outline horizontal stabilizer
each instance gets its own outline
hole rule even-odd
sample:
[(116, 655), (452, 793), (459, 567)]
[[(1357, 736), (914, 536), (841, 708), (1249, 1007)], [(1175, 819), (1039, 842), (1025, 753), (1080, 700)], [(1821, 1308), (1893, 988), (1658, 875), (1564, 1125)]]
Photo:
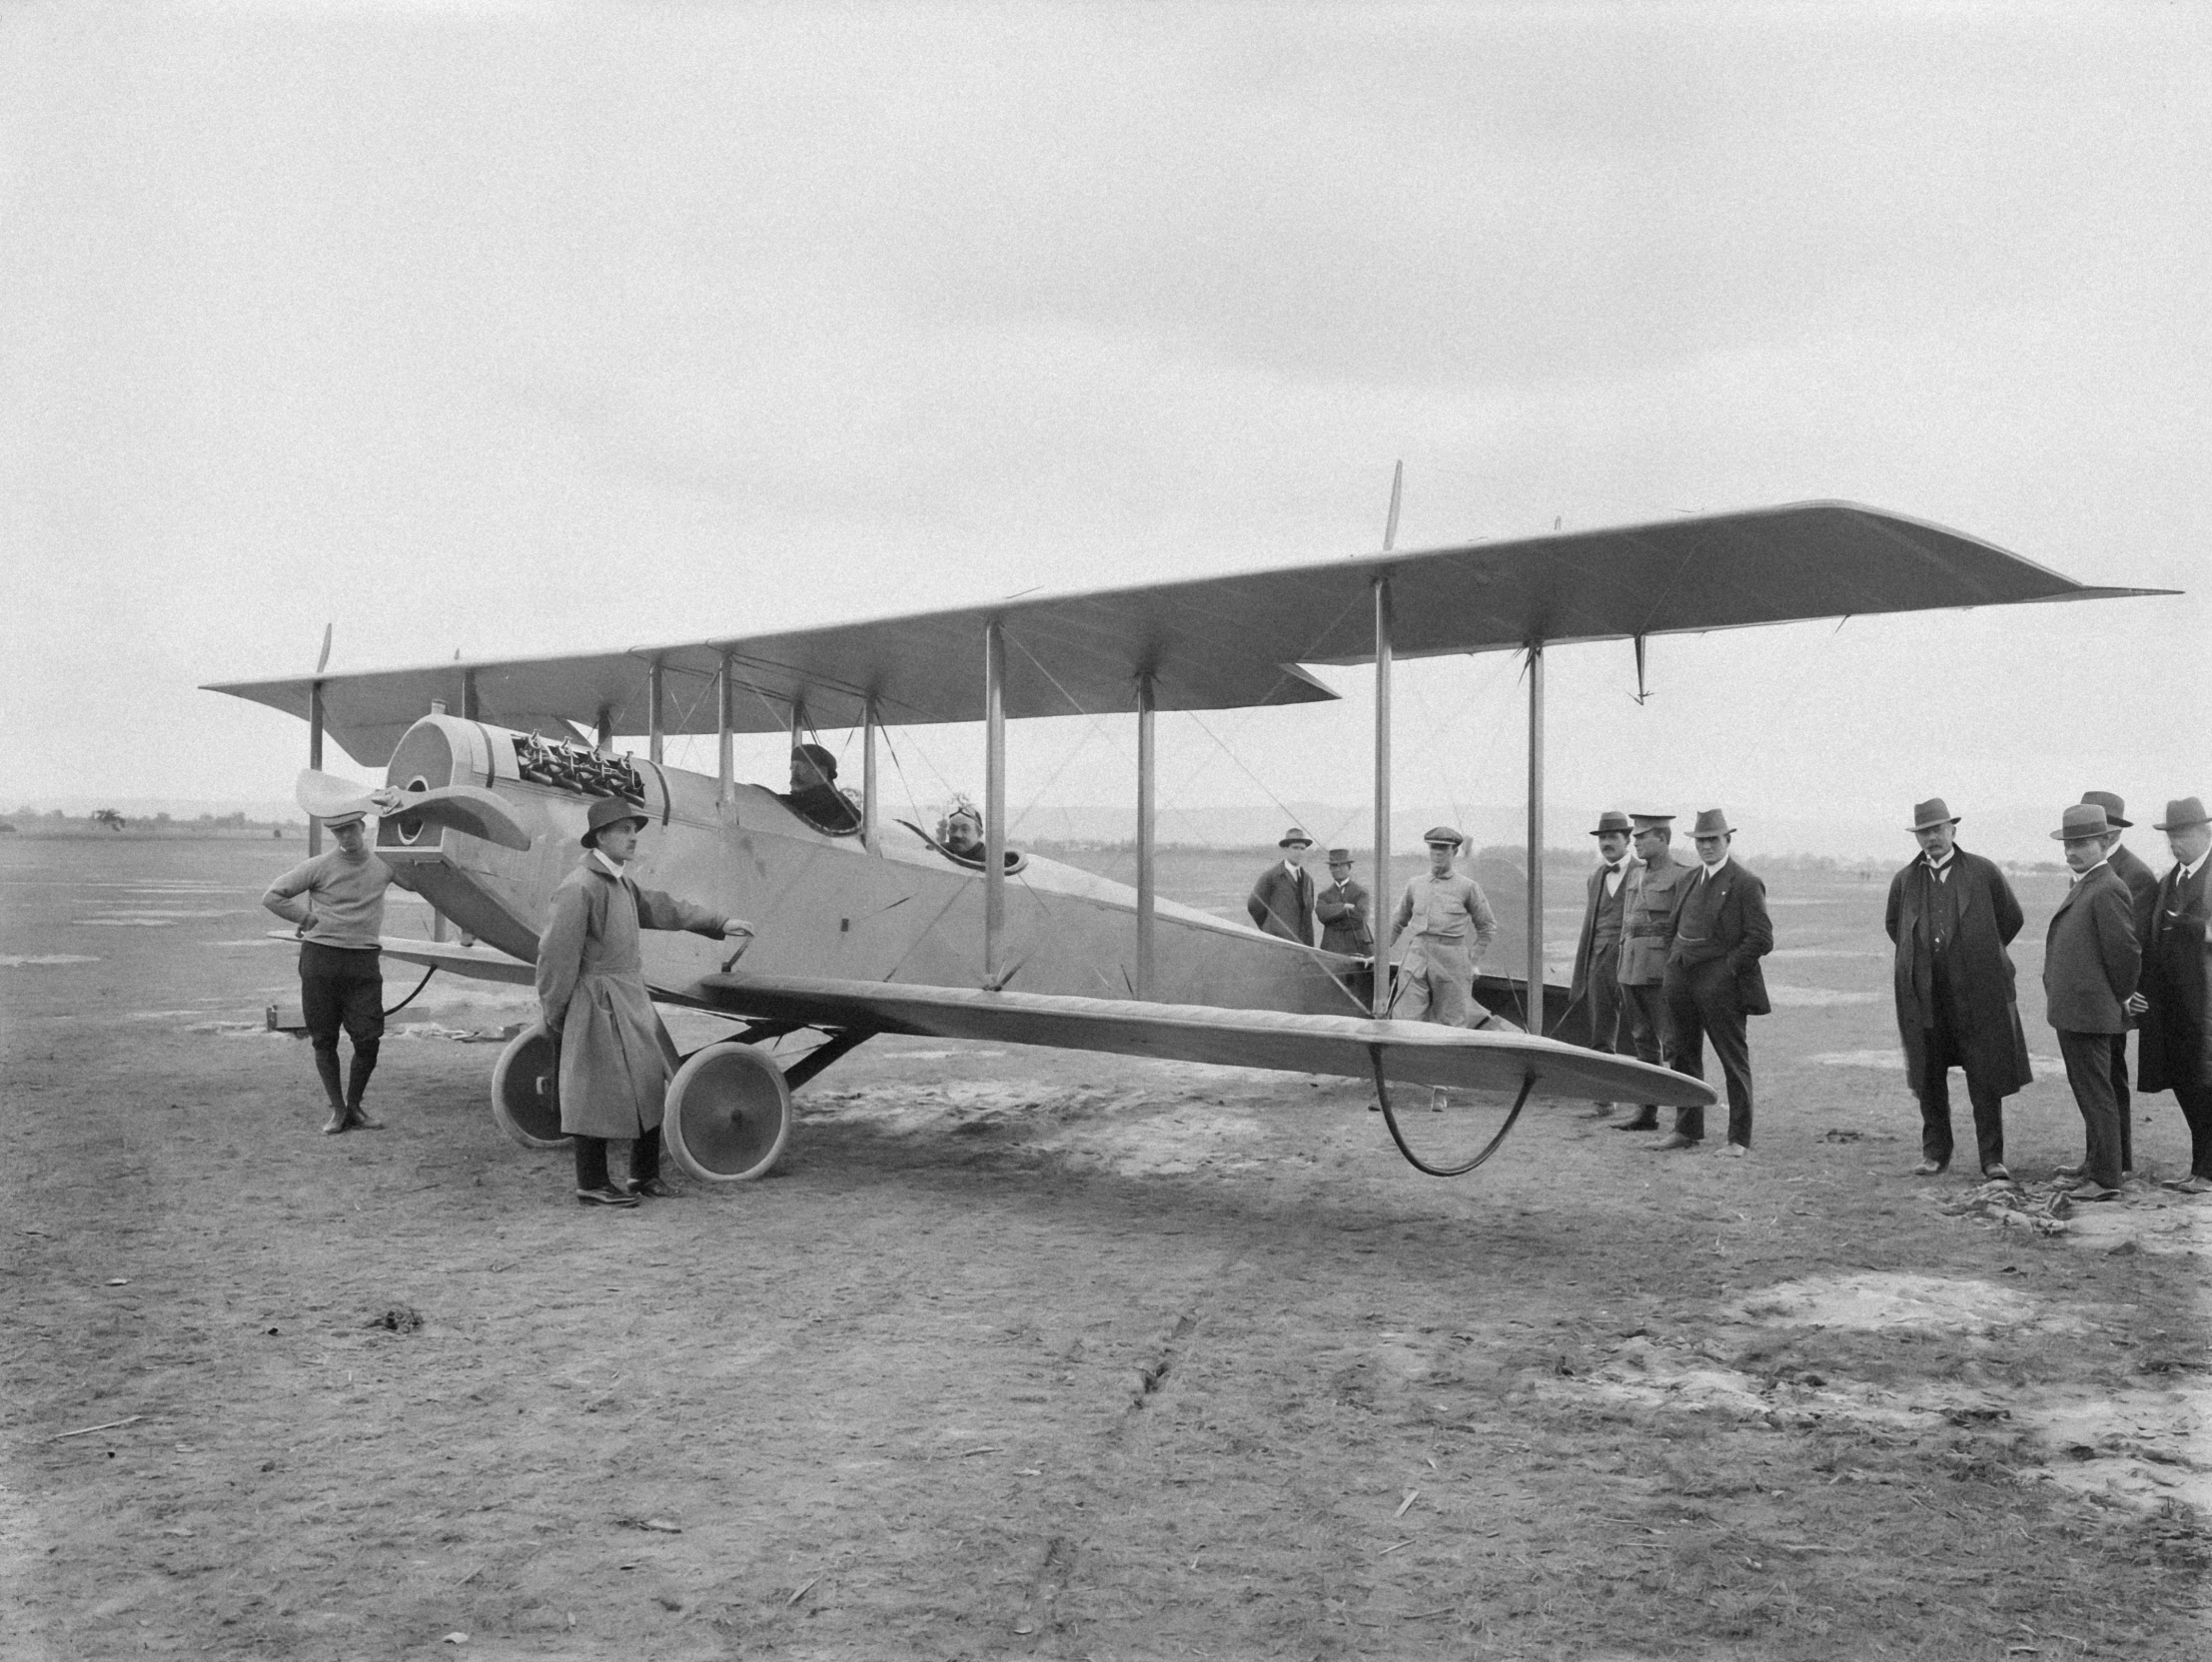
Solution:
[(1372, 1077), (1372, 1049), (1381, 1047), (1386, 1075), (1393, 1083), (1514, 1093), (1533, 1077), (1532, 1097), (1650, 1103), (1672, 1107), (1710, 1105), (1715, 1094), (1699, 1080), (1655, 1066), (1521, 1033), (1478, 1032), (1420, 1023), (904, 984), (734, 973), (705, 977), (676, 996), (726, 1014), (942, 1038), (984, 1040), (1364, 1079)]

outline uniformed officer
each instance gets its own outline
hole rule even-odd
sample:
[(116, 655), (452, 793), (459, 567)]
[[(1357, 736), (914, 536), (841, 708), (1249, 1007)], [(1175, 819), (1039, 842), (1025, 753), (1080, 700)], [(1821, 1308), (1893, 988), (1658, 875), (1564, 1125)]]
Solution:
[[(1634, 850), (1640, 863), (1627, 882), (1622, 924), (1623, 938), (1617, 975), (1623, 1004), (1623, 1025), (1637, 1058), (1649, 1064), (1666, 1065), (1672, 1052), (1665, 1023), (1662, 983), (1670, 921), (1683, 884), (1695, 876), (1698, 868), (1675, 860), (1670, 848), (1672, 814), (1632, 813)], [(1614, 1130), (1643, 1131), (1659, 1129), (1657, 1105), (1646, 1104)]]
[(1497, 933), (1496, 919), (1480, 885), (1455, 869), (1454, 860), (1465, 839), (1456, 830), (1438, 825), (1425, 834), (1432, 869), (1409, 882), (1392, 921), (1391, 942), (1411, 931), (1388, 1011), (1396, 1019), (1469, 1027), (1482, 1025), (1471, 1018), (1473, 974)]

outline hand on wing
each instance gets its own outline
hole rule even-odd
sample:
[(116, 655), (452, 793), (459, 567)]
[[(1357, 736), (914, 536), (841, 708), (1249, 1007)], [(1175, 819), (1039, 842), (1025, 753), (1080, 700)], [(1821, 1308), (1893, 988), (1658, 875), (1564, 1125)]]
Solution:
[(744, 920), (731, 918), (725, 921), (722, 927), (724, 940), (733, 946), (733, 950), (724, 961), (722, 967), (725, 972), (742, 956), (752, 943), (754, 936), (752, 926)]
[(404, 804), (404, 794), (396, 787), (386, 786), (377, 788), (367, 793), (367, 799), (380, 817), (393, 815)]

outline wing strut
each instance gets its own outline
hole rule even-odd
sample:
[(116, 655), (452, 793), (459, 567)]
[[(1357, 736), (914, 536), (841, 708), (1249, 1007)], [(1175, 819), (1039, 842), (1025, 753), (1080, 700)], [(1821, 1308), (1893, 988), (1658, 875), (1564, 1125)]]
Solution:
[[(309, 723), (309, 766), (313, 771), (322, 772), (325, 731), (325, 702), (323, 681), (319, 679), (311, 683)], [(311, 859), (321, 854), (323, 841), (321, 820), (310, 814), (308, 821), (308, 851)], [(329, 635), (327, 630), (325, 650), (327, 656)]]
[(1525, 1074), (1518, 1096), (1504, 1123), (1489, 1143), (1469, 1161), (1457, 1167), (1443, 1168), (1429, 1165), (1413, 1152), (1398, 1123), (1387, 1087), (1381, 1045), (1370, 1045), (1369, 1053), (1380, 1106), (1392, 1138), (1406, 1160), (1424, 1174), (1441, 1178), (1464, 1176), (1486, 1163), (1496, 1152), (1516, 1125), (1537, 1080), (1535, 1072)]
[[(1395, 906), (1390, 870), (1392, 802), (1391, 785), (1391, 716), (1392, 618), (1390, 578), (1384, 574), (1373, 581), (1376, 659), (1374, 806), (1374, 892), (1371, 921), (1375, 951), (1371, 1011), (1377, 1020), (1388, 1018), (1391, 1001), (1390, 944), (1385, 935), (1385, 920)], [(1397, 497), (1394, 479), (1392, 527), (1395, 531)]]
[(1545, 647), (1542, 639), (1529, 642), (1529, 752), (1527, 882), (1527, 976), (1526, 1011), (1529, 1033), (1540, 1036), (1545, 1033), (1544, 940), (1544, 671)]
[(985, 627), (986, 802), (985, 807), (985, 920), (984, 983), (995, 991), (1001, 984), (1005, 898), (1005, 871), (1004, 867), (1006, 795), (1005, 784), (1005, 644), (1002, 624), (994, 618)]
[(870, 694), (863, 703), (863, 756), (862, 839), (864, 849), (871, 854), (879, 854), (881, 849), (878, 825), (879, 788), (877, 760), (878, 708), (875, 698)]
[(726, 810), (734, 801), (734, 763), (733, 744), (735, 720), (735, 694), (734, 653), (725, 650), (720, 653), (717, 690), (717, 729), (718, 805)]
[(1138, 718), (1136, 976), (1135, 997), (1145, 1001), (1154, 998), (1156, 926), (1156, 879), (1155, 856), (1156, 816), (1156, 685), (1149, 670), (1140, 676)]

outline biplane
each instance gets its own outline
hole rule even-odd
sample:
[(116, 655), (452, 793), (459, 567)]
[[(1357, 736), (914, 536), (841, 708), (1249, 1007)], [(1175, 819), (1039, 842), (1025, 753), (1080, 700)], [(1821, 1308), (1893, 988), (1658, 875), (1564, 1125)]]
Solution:
[[(302, 805), (319, 812), (362, 789), (322, 773), (325, 735), (402, 797), (380, 820), (375, 847), (436, 910), (438, 939), (386, 939), (389, 957), (469, 977), (529, 985), (542, 922), (594, 797), (627, 796), (654, 826), (636, 868), (642, 881), (754, 923), (758, 937), (740, 965), (698, 936), (646, 932), (646, 980), (656, 1001), (730, 1018), (732, 1036), (682, 1057), (667, 1034), (666, 1148), (695, 1180), (736, 1183), (768, 1172), (790, 1136), (793, 1091), (875, 1034), (927, 1035), (1371, 1079), (1398, 1147), (1420, 1170), (1455, 1176), (1489, 1157), (1532, 1099), (1710, 1104), (1703, 1082), (1550, 1036), (1558, 995), (1544, 986), (1544, 664), (1554, 645), (1631, 640), (1641, 689), (1650, 637), (1805, 619), (2161, 593), (2085, 586), (1968, 535), (1853, 503), (1817, 502), (1507, 541), (1382, 552), (1333, 561), (582, 655), (479, 661), (211, 685), (309, 722)], [(1394, 659), (1502, 650), (1526, 653), (1529, 739), (1525, 970), (1478, 979), (1477, 998), (1519, 1019), (1510, 1031), (1470, 1031), (1389, 1019), (1392, 967), (1307, 947), (1160, 897), (1155, 880), (1156, 713), (1293, 706), (1337, 697), (1309, 666), (1375, 666), (1374, 837), (1378, 907), (1392, 904), (1391, 682)], [(1007, 845), (1005, 723), (1066, 714), (1134, 717), (1138, 758), (1134, 888)], [(961, 857), (917, 826), (884, 820), (876, 757), (885, 725), (980, 722), (985, 730), (984, 851)], [(779, 792), (732, 776), (736, 734), (857, 731), (862, 783), (850, 827), (820, 825)], [(1463, 1089), (1511, 1106), (1494, 1138), (1473, 1160), (1440, 1167), (1414, 1152), (1391, 1105), (1391, 1083)], [(535, 1028), (511, 1043), (493, 1071), (494, 1114), (527, 1147), (560, 1142), (551, 1037)], [(716, 777), (668, 764), (671, 735), (718, 735)], [(795, 1034), (816, 1042), (783, 1067), (761, 1045)]]

